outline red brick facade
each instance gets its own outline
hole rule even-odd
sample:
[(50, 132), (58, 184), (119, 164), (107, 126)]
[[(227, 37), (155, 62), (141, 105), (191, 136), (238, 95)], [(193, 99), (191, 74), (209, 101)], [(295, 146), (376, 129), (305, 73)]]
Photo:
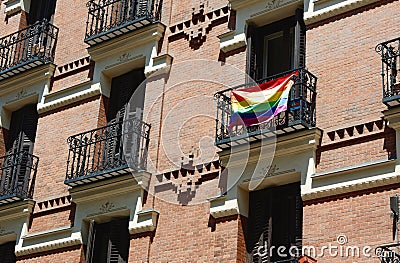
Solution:
[[(102, 223), (121, 216), (130, 216), (129, 262), (248, 262), (250, 255), (246, 249), (248, 240), (249, 204), (247, 199), (237, 193), (245, 188), (248, 180), (234, 187), (238, 209), (229, 207), (222, 212), (211, 212), (217, 202), (213, 198), (230, 191), (221, 175), (220, 150), (214, 146), (216, 108), (209, 109), (202, 99), (207, 98), (211, 102), (215, 93), (228, 87), (221, 84), (198, 80), (199, 68), (184, 66), (184, 73), (174, 72), (149, 79), (144, 100), (144, 121), (151, 125), (147, 162), (152, 174), (151, 186), (159, 190), (147, 192), (138, 186), (129, 192), (98, 193), (85, 189), (80, 192), (65, 183), (69, 147), (67, 140), (69, 136), (106, 126), (108, 110), (112, 107), (110, 98), (111, 78), (131, 70), (144, 67), (146, 71), (162, 54), (172, 57), (172, 65), (199, 59), (215, 62), (222, 69), (234, 66), (239, 72), (224, 76), (230, 83), (243, 84), (249, 63), (249, 47), (243, 42), (226, 52), (220, 49), (224, 38), (249, 13), (245, 24), (259, 27), (267, 25), (263, 21), (275, 21), (294, 15), (293, 0), (281, 6), (265, 0), (274, 11), (256, 12), (240, 0), (177, 1), (163, 0), (160, 22), (166, 26), (159, 41), (134, 39), (131, 50), (109, 50), (95, 57), (96, 48), (84, 43), (88, 13), (85, 0), (58, 1), (52, 23), (60, 29), (54, 60), (54, 72), (50, 70), (33, 83), (21, 84), (13, 91), (11, 87), (21, 74), (0, 81), (7, 91), (0, 100), (3, 112), (1, 116), (0, 145), (1, 156), (5, 155), (10, 111), (33, 101), (38, 104), (39, 116), (33, 154), (40, 158), (35, 181), (33, 198), (35, 205), (27, 217), (26, 229), (14, 234), (22, 243), (16, 247), (17, 262), (85, 262), (89, 234), (88, 225), (91, 220)], [(278, 179), (267, 185), (275, 186), (296, 181), (313, 189), (303, 195), (302, 245), (319, 248), (331, 244), (336, 245), (338, 235), (344, 235), (347, 239), (346, 246), (371, 247), (370, 255), (374, 255), (374, 247), (392, 242), (392, 219), (390, 215), (389, 197), (399, 192), (398, 179), (372, 178), (383, 185), (379, 186), (356, 181), (368, 178), (352, 174), (373, 172), (381, 167), (379, 162), (392, 164), (392, 170), (386, 172), (393, 177), (398, 177), (396, 146), (396, 130), (388, 123), (384, 111), (389, 108), (382, 103), (381, 57), (375, 51), (376, 44), (399, 37), (397, 26), (400, 22), (400, 1), (379, 1), (311, 23), (306, 22), (306, 68), (318, 77), (316, 105), (316, 128), (322, 131), (321, 140), (316, 142), (311, 154), (313, 160), (307, 170), (301, 166), (282, 169), (278, 172), (300, 175), (299, 179), (287, 181)], [(22, 9), (6, 14), (4, 1), (0, 1), (0, 35), (5, 36), (26, 27), (28, 14)], [(354, 257), (340, 258), (327, 254), (310, 256), (321, 262), (377, 262), (378, 258)], [(150, 227), (138, 219), (142, 212), (157, 211), (157, 218)], [(7, 229), (2, 228), (2, 206), (0, 202), (0, 244), (10, 241)], [(173, 74), (193, 76), (193, 80), (177, 85), (171, 81)], [(80, 237), (68, 236), (68, 242), (53, 240), (47, 236), (66, 235), (67, 231), (80, 233)], [(198, 26), (194, 16), (209, 13), (210, 23)], [(132, 204), (132, 192), (140, 192), (140, 205)], [(339, 169), (348, 172), (348, 178), (334, 177)], [(331, 185), (311, 178), (326, 175)], [(205, 32), (201, 39), (191, 38), (195, 30)], [(38, 239), (31, 247), (26, 248), (22, 242)], [(213, 116), (197, 116), (203, 110), (209, 110)], [(209, 72), (210, 79), (219, 79), (218, 72)], [(33, 95), (29, 93), (32, 87), (41, 90)], [(232, 10), (229, 4), (237, 5), (239, 10)], [(129, 55), (136, 58), (124, 61)], [(119, 41), (123, 41), (127, 34), (120, 37)], [(237, 27), (235, 33), (245, 29)], [(253, 1), (255, 6), (263, 1)], [(205, 63), (204, 71), (210, 70)], [(212, 156), (205, 161), (201, 158)]]

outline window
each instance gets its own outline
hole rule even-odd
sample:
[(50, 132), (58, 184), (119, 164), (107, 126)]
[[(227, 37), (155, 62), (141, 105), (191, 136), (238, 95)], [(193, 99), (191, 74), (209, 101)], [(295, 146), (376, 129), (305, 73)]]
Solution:
[(118, 219), (110, 222), (98, 224), (91, 220), (90, 222), (88, 240), (86, 258), (86, 262), (91, 263), (123, 263), (128, 262), (129, 245), (130, 237), (128, 229), (129, 218), (125, 218), (123, 219)]
[(10, 242), (3, 244), (0, 245), (0, 258), (2, 263), (14, 263), (16, 262), (16, 258), (15, 253), (14, 254), (16, 242), (14, 241), (15, 242)]
[(48, 21), (52, 21), (55, 11), (56, 4), (56, 0), (32, 0), (31, 3), (28, 18), (27, 16), (28, 21), (28, 25), (32, 25), (38, 21), (43, 21), (41, 20), (46, 19)]
[(112, 79), (111, 91), (108, 110), (107, 113), (107, 120), (109, 123), (115, 121), (121, 121), (124, 115), (126, 106), (130, 100), (133, 94), (135, 93), (131, 107), (130, 112), (134, 112), (143, 110), (144, 104), (144, 95), (145, 88), (137, 89), (140, 84), (145, 80), (144, 69), (140, 69), (138, 70), (134, 70), (120, 76), (116, 77)]
[(7, 153), (16, 153), (22, 151), (26, 151), (30, 154), (32, 154), (35, 140), (38, 120), (38, 116), (36, 104), (30, 104), (12, 113), (9, 133), (8, 136), (6, 146)]
[(25, 197), (28, 192), (29, 182), (31, 178), (32, 159), (29, 155), (33, 153), (33, 148), (35, 140), (38, 118), (38, 114), (36, 108), (36, 104), (30, 104), (12, 113), (10, 128), (7, 138), (6, 145), (6, 156), (4, 157), (4, 161), (1, 168), (2, 170), (2, 174), (0, 178), (0, 195), (11, 195), (15, 194), (22, 195)]
[[(286, 253), (293, 246), (300, 248), (302, 233), (302, 211), (303, 207), (300, 192), (300, 183), (295, 183), (287, 185), (255, 191), (250, 193), (249, 220), (248, 224), (249, 242), (247, 242), (247, 250), (251, 258), (250, 262), (266, 262), (290, 259), (290, 255), (283, 257), (279, 256), (276, 249), (281, 246), (285, 247)], [(271, 246), (275, 246), (271, 254), (267, 253), (263, 253), (263, 251), (270, 251)], [(263, 250), (258, 250), (259, 246), (262, 246)]]
[(301, 10), (297, 10), (296, 15), (267, 25), (266, 26), (255, 28), (249, 25), (248, 34), (248, 41), (249, 45), (248, 54), (249, 61), (248, 66), (248, 73), (253, 79), (258, 80), (294, 69), (305, 66), (305, 27), (302, 16)]

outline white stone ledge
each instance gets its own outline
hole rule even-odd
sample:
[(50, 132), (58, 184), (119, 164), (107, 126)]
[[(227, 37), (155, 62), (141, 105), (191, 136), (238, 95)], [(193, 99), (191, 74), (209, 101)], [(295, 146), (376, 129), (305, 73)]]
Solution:
[(156, 229), (158, 220), (159, 212), (159, 211), (152, 209), (146, 209), (141, 211), (137, 212), (137, 222), (133, 221), (129, 221), (129, 233), (132, 234), (144, 233), (145, 232), (153, 231)]
[(395, 164), (397, 160), (392, 160), (382, 159), (384, 160), (379, 160), (371, 162), (368, 162), (360, 164), (344, 167), (331, 170), (324, 172), (316, 173), (311, 176), (311, 178), (318, 178), (327, 176), (334, 175), (347, 172), (351, 172), (353, 170), (363, 169), (368, 168), (372, 166), (376, 166), (380, 165), (391, 164), (389, 163)]
[(233, 30), (223, 34), (219, 35), (218, 37), (220, 40), (220, 49), (225, 53), (235, 50), (239, 48), (244, 47), (247, 45), (246, 39), (246, 35), (245, 33), (237, 34), (236, 36), (236, 31)]
[[(338, 4), (337, 1), (327, 0), (321, 0), (317, 1), (313, 0), (309, 0), (309, 11), (304, 13), (304, 20), (307, 25), (344, 13), (364, 6), (373, 3), (380, 1), (378, 0), (350, 0), (340, 1)], [(326, 7), (321, 7), (321, 9), (315, 11), (316, 7), (323, 4)], [(328, 2), (332, 2), (331, 6)]]
[(210, 203), (210, 213), (215, 219), (220, 218), (226, 217), (239, 214), (239, 210), (238, 203), (236, 199), (232, 200), (226, 200), (226, 196), (224, 194), (223, 196), (219, 196), (208, 200)]
[[(347, 181), (339, 181), (330, 184), (328, 183), (324, 186), (316, 187), (302, 192), (302, 200), (309, 200), (331, 196), (362, 190), (398, 183), (400, 182), (400, 174), (396, 165), (397, 160), (390, 160), (384, 161), (379, 161), (338, 169), (313, 175), (312, 178), (313, 182), (317, 180), (329, 180), (338, 176), (354, 175), (359, 174), (363, 174), (374, 169), (375, 169), (374, 175), (369, 176)], [(393, 172), (382, 172), (385, 168), (390, 168)]]
[(16, 256), (21, 256), (38, 253), (47, 251), (52, 250), (68, 247), (82, 244), (82, 240), (81, 235), (78, 231), (78, 233), (74, 233), (69, 237), (51, 241), (37, 244), (20, 248), (17, 248), (15, 252)]
[(44, 95), (44, 102), (39, 103), (38, 108), (38, 113), (42, 113), (62, 107), (97, 95), (101, 94), (100, 85), (94, 85), (90, 86), (91, 81), (87, 81), (71, 87), (55, 92)]

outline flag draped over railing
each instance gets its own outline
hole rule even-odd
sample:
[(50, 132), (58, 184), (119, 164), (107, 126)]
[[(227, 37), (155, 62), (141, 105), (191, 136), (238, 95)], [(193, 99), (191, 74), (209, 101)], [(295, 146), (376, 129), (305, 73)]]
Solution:
[(276, 79), (254, 86), (246, 88), (241, 88), (231, 91), (231, 97), (232, 113), (229, 124), (228, 129), (230, 129), (236, 125), (241, 124), (245, 126), (252, 126), (261, 124), (269, 121), (282, 112), (286, 111), (290, 91), (294, 83), (293, 76), (298, 76), (298, 70), (292, 73)]

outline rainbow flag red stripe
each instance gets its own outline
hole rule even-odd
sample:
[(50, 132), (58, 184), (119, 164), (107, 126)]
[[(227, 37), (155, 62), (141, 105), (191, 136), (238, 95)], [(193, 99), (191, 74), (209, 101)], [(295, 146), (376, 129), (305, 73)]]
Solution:
[(236, 125), (252, 126), (261, 124), (269, 121), (280, 113), (287, 110), (287, 104), (290, 91), (294, 83), (292, 79), (293, 76), (299, 76), (297, 71), (284, 76), (264, 83), (257, 86), (253, 86), (248, 88), (240, 88), (232, 91), (231, 96), (232, 114), (228, 128), (231, 129)]

